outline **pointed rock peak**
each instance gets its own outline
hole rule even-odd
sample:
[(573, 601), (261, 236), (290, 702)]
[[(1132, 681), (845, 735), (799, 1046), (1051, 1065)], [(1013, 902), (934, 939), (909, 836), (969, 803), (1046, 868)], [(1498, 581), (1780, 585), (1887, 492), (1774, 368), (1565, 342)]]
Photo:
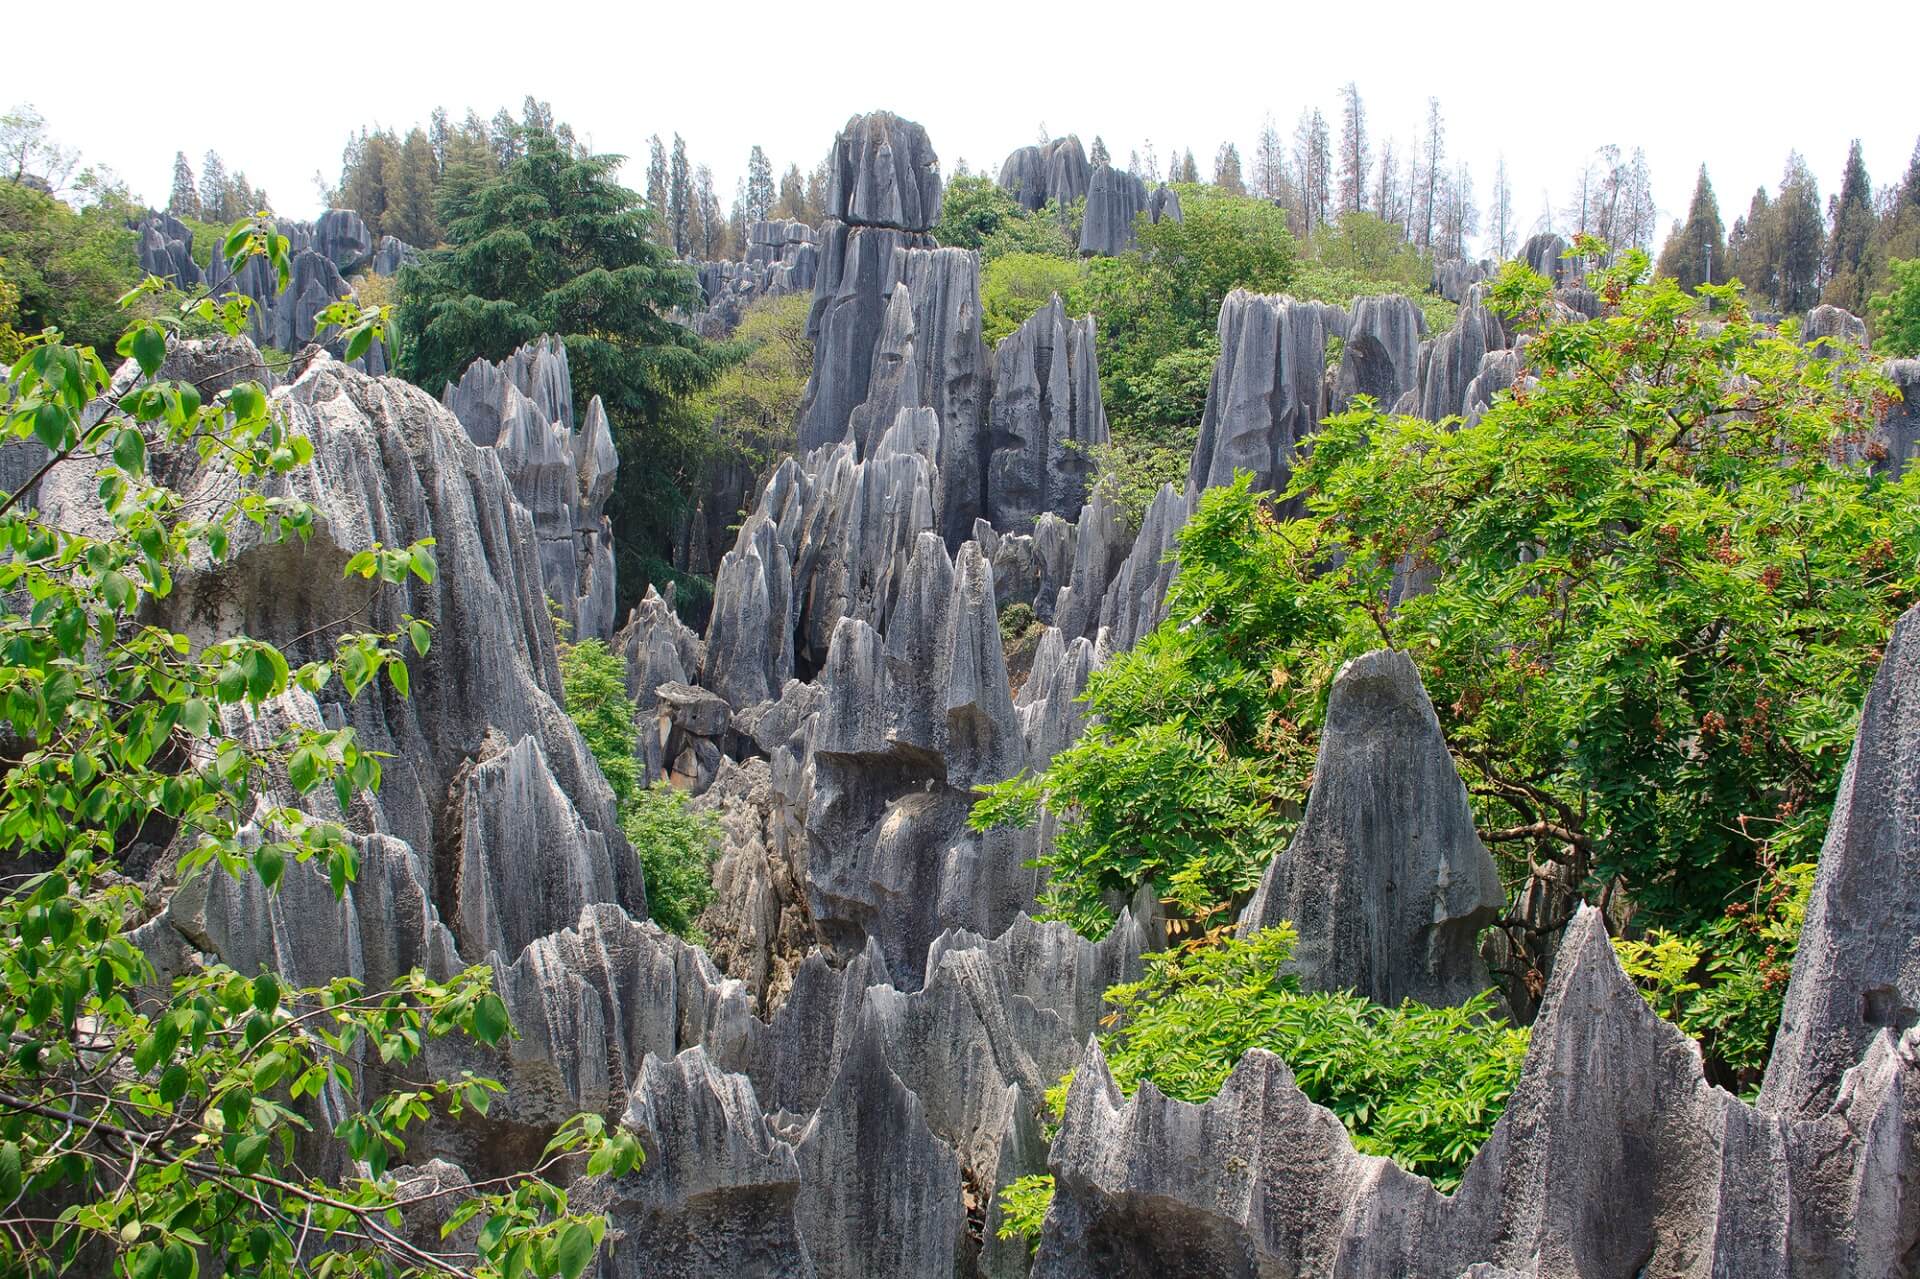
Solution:
[(941, 189), (937, 158), (924, 127), (885, 111), (852, 117), (837, 137), (829, 159), (830, 183), (827, 200), (828, 216), (855, 226), (875, 226), (917, 231), (929, 230), (940, 215)]
[(1331, 690), (1308, 809), (1290, 847), (1271, 864), (1240, 922), (1244, 932), (1291, 920), (1300, 933), (1294, 961), (1306, 986), (1314, 990), (1353, 990), (1390, 1007), (1409, 997), (1434, 1005), (1457, 1005), (1490, 984), (1477, 948), (1477, 932), (1493, 920), (1504, 902), (1493, 861), (1476, 833), (1468, 798), (1418, 674), (1404, 652), (1381, 650), (1355, 658), (1340, 671)]
[(1917, 605), (1898, 620), (1862, 710), (1854, 746), (1836, 798), (1789, 985), (1782, 1020), (1759, 1101), (1763, 1110), (1810, 1116), (1829, 1106), (1842, 1078), (1884, 1030), (1896, 1036), (1920, 1020), (1920, 609)]
[(876, 446), (873, 456), (876, 460), (894, 456), (918, 455), (931, 462), (937, 457), (940, 443), (940, 422), (937, 412), (929, 407), (901, 407)]

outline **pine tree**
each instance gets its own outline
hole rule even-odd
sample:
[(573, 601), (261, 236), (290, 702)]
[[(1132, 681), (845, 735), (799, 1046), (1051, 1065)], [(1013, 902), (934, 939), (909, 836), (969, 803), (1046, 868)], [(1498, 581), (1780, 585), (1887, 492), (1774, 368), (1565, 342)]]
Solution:
[(756, 145), (751, 148), (743, 200), (745, 214), (748, 221), (765, 220), (771, 215), (777, 196), (770, 160), (760, 146)]
[(1366, 182), (1370, 164), (1366, 135), (1365, 112), (1356, 84), (1350, 81), (1342, 90), (1342, 123), (1339, 166), (1339, 207), (1344, 211), (1358, 212), (1364, 208)]
[(1444, 159), (1445, 130), (1439, 100), (1431, 96), (1429, 100), (1422, 160), (1424, 165), (1424, 181), (1423, 198), (1418, 220), (1420, 232), (1419, 245), (1423, 249), (1431, 249), (1435, 225), (1435, 198)]
[(1766, 189), (1756, 188), (1746, 215), (1735, 222), (1728, 236), (1729, 275), (1741, 281), (1758, 304), (1777, 305), (1778, 291), (1778, 259), (1775, 211)]
[(503, 106), (493, 115), (489, 128), (489, 140), (493, 149), (495, 169), (503, 170), (522, 154), (519, 130), (511, 116)]
[(1378, 177), (1374, 200), (1375, 211), (1382, 220), (1399, 225), (1405, 231), (1405, 214), (1400, 191), (1400, 157), (1392, 138), (1381, 141), (1378, 167)]
[(169, 214), (179, 218), (199, 218), (201, 214), (201, 203), (193, 172), (183, 152), (177, 152), (174, 164), (172, 184), (167, 210)]
[(457, 378), (474, 358), (500, 359), (537, 334), (556, 334), (566, 346), (578, 412), (596, 395), (602, 397), (624, 462), (610, 507), (624, 607), (648, 582), (645, 560), (663, 556), (706, 445), (703, 427), (691, 430), (671, 406), (712, 379), (726, 361), (712, 347), (670, 316), (700, 306), (699, 281), (649, 237), (649, 212), (640, 196), (615, 182), (619, 158), (568, 150), (554, 132), (526, 132), (523, 153), (503, 171), (442, 205), (446, 246), (400, 274), (399, 324), (402, 334), (402, 372), (417, 385), (438, 388)]
[(435, 107), (431, 113), (427, 136), (433, 152), (436, 179), (443, 172), (448, 161), (448, 153), (452, 138), (452, 130), (446, 110), (441, 107)]
[(696, 215), (695, 196), (684, 139), (676, 133), (673, 139), (668, 174), (667, 203), (669, 242), (676, 256), (684, 258), (690, 255), (694, 248), (693, 220)]
[(1874, 276), (1871, 254), (1877, 226), (1872, 205), (1872, 188), (1864, 163), (1860, 142), (1857, 138), (1851, 145), (1843, 173), (1841, 188), (1835, 203), (1827, 249), (1826, 266), (1827, 281), (1822, 300), (1862, 315)]
[(1199, 171), (1192, 150), (1187, 148), (1181, 160), (1179, 181), (1186, 183), (1198, 183), (1200, 179)]
[(827, 218), (827, 203), (830, 184), (830, 174), (827, 160), (824, 156), (808, 175), (805, 190), (805, 219), (811, 224), (817, 225)]
[(1222, 144), (1216, 155), (1214, 170), (1214, 185), (1231, 194), (1246, 195), (1246, 188), (1242, 178), (1240, 157), (1235, 145), (1230, 142)]
[(412, 245), (429, 248), (438, 243), (440, 237), (434, 210), (437, 167), (433, 146), (426, 133), (417, 127), (408, 134), (398, 153), (397, 180), (392, 185), (391, 202), (381, 221), (379, 234), (392, 235)]
[(200, 203), (203, 216), (210, 220), (220, 222), (229, 221), (241, 215), (237, 212), (229, 213), (230, 186), (224, 163), (216, 151), (209, 150), (203, 158), (200, 179)]
[(804, 180), (796, 164), (790, 165), (781, 178), (778, 198), (774, 211), (776, 217), (806, 221), (809, 217)]
[(1254, 156), (1253, 180), (1255, 193), (1267, 200), (1279, 203), (1288, 203), (1289, 186), (1286, 151), (1272, 116), (1268, 114), (1264, 117)]
[(714, 187), (713, 175), (709, 166), (703, 164), (697, 168), (695, 183), (695, 202), (698, 214), (699, 242), (699, 256), (704, 260), (716, 260), (726, 255), (727, 227), (724, 215)]
[(728, 221), (728, 239), (734, 257), (744, 256), (748, 241), (749, 210), (747, 206), (746, 185), (744, 178), (736, 181), (736, 194), (731, 206)]
[(1328, 222), (1331, 206), (1331, 142), (1327, 124), (1321, 112), (1316, 108), (1302, 113), (1295, 132), (1295, 166), (1300, 192), (1303, 233), (1309, 237)]
[(364, 131), (349, 144), (344, 156), (342, 180), (333, 200), (334, 207), (355, 210), (374, 236), (400, 233), (389, 229), (389, 210), (402, 198), (400, 149), (391, 133)]
[(1511, 257), (1515, 244), (1515, 234), (1512, 195), (1503, 152), (1497, 161), (1492, 205), (1489, 210), (1491, 243), (1489, 247), (1497, 260), (1504, 261)]
[(1704, 163), (1700, 169), (1685, 223), (1676, 223), (1661, 252), (1657, 267), (1659, 274), (1674, 278), (1689, 292), (1696, 291), (1702, 282), (1721, 282), (1729, 276), (1731, 268), (1716, 198)]
[(649, 160), (647, 172), (646, 200), (653, 227), (653, 235), (657, 242), (665, 246), (671, 246), (668, 180), (668, 164), (664, 145), (659, 135), (654, 133), (649, 140)]
[(1786, 314), (1805, 312), (1818, 302), (1825, 234), (1816, 181), (1798, 152), (1791, 152), (1775, 206), (1778, 271), (1777, 306)]
[(1110, 155), (1102, 136), (1096, 135), (1089, 157), (1089, 161), (1092, 166), (1110, 164)]

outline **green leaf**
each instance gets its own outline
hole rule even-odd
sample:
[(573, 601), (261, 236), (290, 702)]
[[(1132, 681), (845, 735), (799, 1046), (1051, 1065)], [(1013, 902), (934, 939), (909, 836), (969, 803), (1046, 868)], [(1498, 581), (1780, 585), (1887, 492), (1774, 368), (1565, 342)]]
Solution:
[(596, 1245), (591, 1231), (586, 1224), (577, 1222), (568, 1227), (561, 1237), (556, 1257), (557, 1266), (564, 1279), (578, 1279), (594, 1256)]
[(476, 1037), (489, 1046), (499, 1042), (509, 1029), (509, 1019), (505, 1005), (496, 993), (488, 992), (476, 1004), (473, 1016), (473, 1030)]
[(276, 843), (266, 841), (253, 854), (253, 863), (263, 885), (270, 891), (276, 889), (284, 873), (285, 861), (284, 854)]
[(129, 427), (118, 432), (112, 451), (113, 460), (121, 469), (131, 474), (144, 474), (146, 466), (146, 449), (144, 439), (139, 431)]
[(10, 1205), (21, 1193), (23, 1180), (21, 1150), (16, 1142), (8, 1141), (0, 1145), (0, 1206)]
[(397, 692), (404, 698), (410, 696), (410, 674), (404, 662), (396, 656), (387, 660), (386, 667), (390, 681)]
[(423, 657), (427, 655), (431, 642), (430, 628), (426, 622), (415, 620), (409, 624), (409, 634), (411, 642), (417, 654)]
[(130, 353), (138, 364), (143, 375), (150, 377), (156, 373), (164, 362), (166, 353), (166, 341), (164, 333), (157, 324), (148, 323), (133, 332)]
[(168, 1068), (163, 1074), (159, 1083), (159, 1093), (162, 1101), (170, 1105), (180, 1100), (185, 1094), (189, 1079), (187, 1070), (184, 1065), (176, 1063)]

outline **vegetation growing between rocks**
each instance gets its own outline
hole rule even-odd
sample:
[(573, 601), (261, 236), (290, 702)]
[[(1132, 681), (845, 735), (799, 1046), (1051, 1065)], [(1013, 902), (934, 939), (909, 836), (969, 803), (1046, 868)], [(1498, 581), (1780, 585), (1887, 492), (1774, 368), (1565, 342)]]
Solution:
[[(13, 1269), (33, 1276), (77, 1272), (188, 1279), (207, 1267), (276, 1277), (304, 1273), (582, 1273), (599, 1247), (606, 1219), (570, 1211), (566, 1192), (544, 1178), (574, 1154), (603, 1171), (631, 1169), (641, 1155), (634, 1139), (584, 1115), (558, 1132), (538, 1168), (478, 1184), (453, 1219), (482, 1221), (474, 1253), (418, 1246), (402, 1228), (408, 1201), (383, 1174), (421, 1124), (485, 1110), (499, 1085), (478, 1076), (419, 1077), (428, 1042), (457, 1035), (496, 1045), (511, 1031), (484, 964), (440, 982), (417, 970), (377, 992), (344, 977), (307, 990), (210, 962), (166, 983), (132, 934), (183, 876), (256, 876), (270, 893), (295, 876), (321, 876), (338, 899), (357, 876), (358, 848), (340, 825), (312, 814), (377, 788), (382, 762), (349, 728), (279, 727), (261, 713), (271, 699), (337, 687), (351, 700), (383, 681), (401, 698), (411, 689), (403, 651), (428, 652), (431, 628), (406, 618), (400, 632), (342, 634), (331, 659), (293, 668), (276, 647), (240, 633), (197, 645), (149, 620), (181, 571), (226, 561), (239, 535), (277, 543), (305, 539), (315, 523), (310, 506), (259, 491), (306, 464), (313, 451), (254, 381), (217, 392), (161, 376), (170, 341), (188, 322), (241, 330), (245, 300), (174, 299), (150, 278), (124, 300), (155, 313), (130, 325), (116, 345), (142, 375), (93, 421), (87, 409), (110, 393), (111, 375), (93, 348), (38, 333), (7, 370), (7, 436), (38, 443), (47, 458), (27, 487), (63, 467), (96, 471), (103, 522), (87, 535), (42, 518), (25, 492), (0, 496), (0, 712), (9, 727), (11, 763), (0, 782), (0, 832), (14, 866), (0, 910), (0, 1028), (11, 1048), (0, 1064), (0, 1223)], [(343, 567), (366, 590), (436, 573), (430, 547), (373, 546)], [(237, 497), (213, 512), (157, 479), (159, 457), (227, 472)], [(265, 220), (239, 223), (223, 242), (228, 258), (265, 257), (285, 284), (288, 241)], [(355, 355), (381, 338), (388, 316), (343, 303), (327, 311)], [(171, 848), (156, 874), (126, 856), (143, 840)], [(346, 1174), (313, 1172), (316, 1141), (326, 1164), (348, 1155)]]
[[(1174, 1099), (1198, 1104), (1215, 1096), (1246, 1052), (1261, 1048), (1284, 1058), (1302, 1092), (1341, 1120), (1361, 1153), (1385, 1156), (1449, 1193), (1456, 1189), (1474, 1155), (1490, 1136), (1520, 1075), (1530, 1035), (1497, 1017), (1491, 991), (1457, 1008), (1433, 1008), (1411, 1000), (1393, 1009), (1350, 994), (1305, 993), (1286, 969), (1297, 935), (1283, 924), (1240, 939), (1222, 927), (1148, 959), (1144, 979), (1109, 989), (1110, 1028), (1099, 1037), (1117, 1086), (1129, 1097), (1145, 1081)], [(1052, 1178), (1045, 1175), (1021, 1179), (1001, 1192), (1001, 1237), (1036, 1236), (1051, 1198)]]
[[(1343, 661), (1382, 644), (1405, 650), (1419, 669), (1509, 889), (1538, 878), (1555, 904), (1548, 919), (1501, 921), (1514, 955), (1508, 989), (1539, 991), (1546, 943), (1579, 898), (1606, 903), (1637, 930), (1665, 928), (1701, 953), (1684, 1006), (1719, 1078), (1744, 1086), (1764, 1053), (1791, 944), (1780, 934), (1711, 965), (1731, 920), (1778, 914), (1779, 870), (1815, 861), (1862, 701), (1893, 619), (1920, 594), (1920, 480), (1875, 474), (1863, 453), (1864, 430), (1889, 392), (1876, 371), (1758, 324), (1736, 286), (1700, 286), (1725, 323), (1703, 326), (1699, 304), (1634, 251), (1591, 280), (1606, 308), (1596, 321), (1552, 322), (1546, 281), (1515, 265), (1495, 286), (1497, 305), (1534, 336), (1525, 349), (1530, 378), (1471, 427), (1389, 416), (1368, 405), (1326, 421), (1286, 495), (1303, 516), (1283, 521), (1242, 483), (1206, 495), (1182, 540), (1168, 623), (1089, 680), (1093, 727), (1040, 774), (992, 787), (975, 821), (1027, 820), (1040, 804), (1068, 816), (1048, 857), (1047, 909), (1087, 932), (1103, 931), (1115, 903), (1151, 879), (1177, 915), (1198, 919), (1239, 904), (1289, 835), (1307, 795), (1327, 688)], [(1425, 589), (1394, 602), (1395, 576), (1409, 563), (1422, 571)]]
[(562, 646), (561, 668), (568, 711), (615, 794), (623, 831), (642, 863), (651, 917), (665, 929), (692, 940), (701, 941), (697, 919), (715, 897), (709, 870), (721, 836), (715, 815), (690, 809), (685, 794), (664, 781), (643, 787), (637, 753), (636, 705), (627, 692), (625, 661), (602, 641), (590, 640)]

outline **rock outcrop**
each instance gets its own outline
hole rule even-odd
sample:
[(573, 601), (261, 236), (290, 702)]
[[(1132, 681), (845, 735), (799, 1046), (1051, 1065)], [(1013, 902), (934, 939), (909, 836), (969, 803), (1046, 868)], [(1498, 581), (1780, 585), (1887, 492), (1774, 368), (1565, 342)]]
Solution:
[(1083, 214), (1079, 253), (1090, 256), (1116, 256), (1136, 247), (1136, 219), (1149, 211), (1149, 196), (1143, 180), (1128, 172), (1103, 164), (1092, 169)]
[(1044, 511), (1072, 519), (1083, 505), (1094, 464), (1092, 450), (1109, 443), (1108, 429), (1100, 393), (1092, 316), (1069, 319), (1057, 294), (996, 348), (993, 396), (988, 412), (991, 450), (987, 460), (985, 514), (997, 530), (1028, 533)]
[(1504, 903), (1493, 860), (1478, 837), (1467, 795), (1418, 674), (1405, 653), (1383, 649), (1355, 659), (1341, 669), (1330, 692), (1307, 810), (1289, 848), (1271, 863), (1240, 921), (1243, 934), (1290, 920), (1299, 932), (1293, 963), (1307, 989), (1355, 992), (1390, 1007), (1410, 998), (1431, 1005), (1459, 1004), (1490, 985), (1478, 951), (1478, 932), (1495, 919)]
[(1039, 211), (1050, 201), (1056, 201), (1063, 210), (1088, 194), (1091, 172), (1086, 155), (1077, 136), (1069, 135), (1041, 144), (1031, 145), (1012, 152), (1003, 163), (997, 184), (1028, 211)]
[(1856, 740), (1836, 799), (1759, 1105), (1783, 1114), (1815, 1114), (1833, 1102), (1845, 1075), (1879, 1036), (1902, 1034), (1920, 1020), (1920, 610), (1909, 610), (1896, 625), (1862, 712)]
[(583, 423), (576, 431), (572, 387), (565, 346), (558, 338), (546, 337), (521, 347), (499, 363), (476, 359), (455, 383), (448, 383), (441, 398), (475, 442), (496, 452), (518, 499), (533, 515), (544, 586), (577, 639), (608, 639), (614, 631), (614, 567), (611, 525), (603, 510), (612, 490), (618, 465), (611, 428), (598, 395), (589, 402)]

